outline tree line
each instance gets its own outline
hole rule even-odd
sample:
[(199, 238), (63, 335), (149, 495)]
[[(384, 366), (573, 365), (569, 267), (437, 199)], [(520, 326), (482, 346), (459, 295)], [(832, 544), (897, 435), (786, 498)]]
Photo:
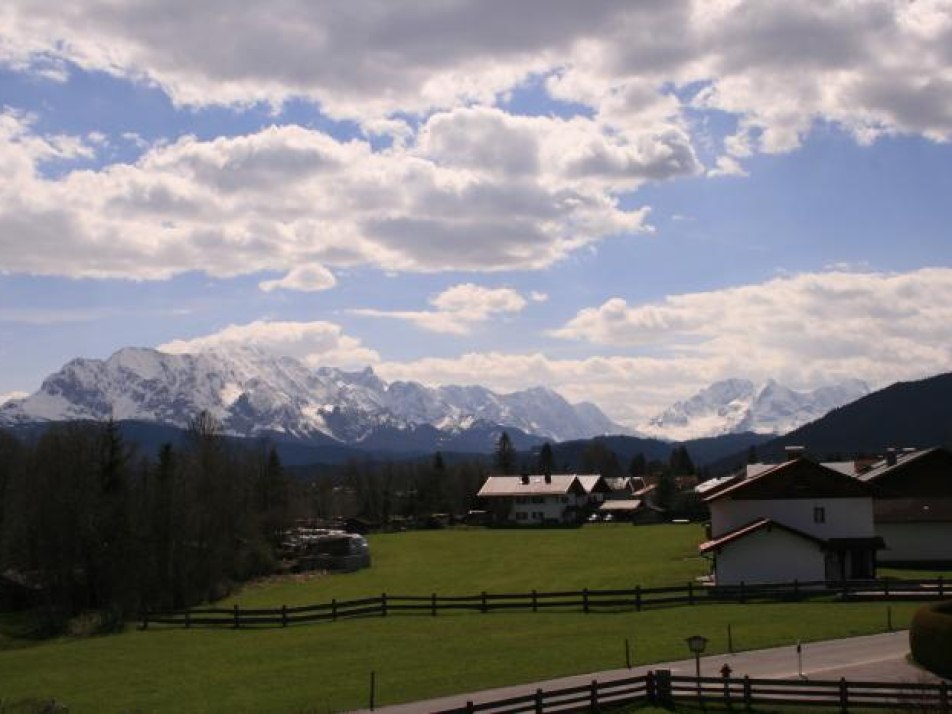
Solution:
[(272, 571), (283, 534), (292, 522), (292, 486), (273, 448), (244, 449), (223, 438), (214, 419), (204, 413), (192, 420), (181, 447), (163, 446), (155, 456), (143, 455), (123, 440), (116, 423), (55, 423), (36, 438), (23, 441), (0, 431), (0, 573), (14, 573), (37, 591), (47, 622), (53, 626), (80, 612), (97, 611), (105, 626), (119, 624), (126, 615), (144, 608), (178, 608), (225, 595), (231, 583)]

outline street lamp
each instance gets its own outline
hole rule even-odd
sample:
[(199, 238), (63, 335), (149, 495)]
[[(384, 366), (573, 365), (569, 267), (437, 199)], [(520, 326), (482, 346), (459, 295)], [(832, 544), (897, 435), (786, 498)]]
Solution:
[(700, 635), (694, 635), (686, 638), (686, 642), (690, 650), (695, 656), (696, 668), (696, 677), (700, 678), (701, 674), (700, 665), (700, 655), (704, 652), (708, 639)]

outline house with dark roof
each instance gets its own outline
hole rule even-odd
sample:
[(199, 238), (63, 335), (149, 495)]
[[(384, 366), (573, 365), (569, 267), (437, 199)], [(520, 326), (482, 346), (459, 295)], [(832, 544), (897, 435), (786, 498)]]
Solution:
[(702, 494), (711, 512), (710, 538), (699, 547), (700, 552), (712, 558), (712, 573), (716, 584), (861, 579), (875, 577), (876, 553), (884, 544), (874, 531), (872, 488), (857, 479), (802, 457), (773, 466), (753, 470), (708, 486)]
[(920, 449), (889, 449), (884, 459), (860, 468), (856, 478), (872, 487), (874, 498), (874, 519), (876, 533), (884, 539), (888, 548), (881, 554), (881, 562), (895, 564), (952, 564), (952, 453), (942, 448)]
[(514, 476), (504, 475), (490, 475), (477, 494), (482, 499), (494, 522), (501, 523), (508, 522), (523, 525), (564, 524), (582, 522), (610, 489), (600, 475), (556, 474)]

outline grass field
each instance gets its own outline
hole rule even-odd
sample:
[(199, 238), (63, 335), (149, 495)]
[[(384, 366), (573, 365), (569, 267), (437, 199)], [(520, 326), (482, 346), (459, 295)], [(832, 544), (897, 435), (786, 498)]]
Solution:
[[(710, 637), (709, 652), (725, 651), (727, 625), (732, 624), (735, 648), (752, 648), (881, 631), (886, 627), (884, 604), (793, 603), (789, 604), (704, 606), (621, 613), (468, 613), (394, 616), (260, 630), (158, 629), (87, 638), (64, 638), (36, 643), (8, 635), (0, 644), (0, 699), (54, 698), (68, 705), (72, 714), (111, 712), (330, 712), (367, 705), (370, 670), (377, 672), (378, 703), (390, 703), (622, 666), (625, 637), (631, 641), (633, 662), (646, 663), (686, 657), (684, 638), (696, 632)], [(263, 583), (248, 588), (236, 597), (243, 607), (304, 603), (387, 591), (459, 593), (509, 590), (602, 587), (679, 583), (705, 571), (705, 563), (692, 556), (700, 534), (695, 526), (626, 527), (602, 526), (574, 531), (455, 531), (380, 535), (371, 540), (375, 566), (362, 573), (294, 582)], [(892, 604), (895, 627), (905, 627), (916, 604)], [(17, 618), (5, 617), (6, 631), (15, 629)]]

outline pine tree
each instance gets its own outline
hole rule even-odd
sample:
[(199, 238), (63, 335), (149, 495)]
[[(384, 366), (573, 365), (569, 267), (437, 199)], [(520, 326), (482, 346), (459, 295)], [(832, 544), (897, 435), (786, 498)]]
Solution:
[(540, 449), (537, 461), (537, 471), (542, 474), (547, 475), (551, 475), (554, 464), (554, 457), (552, 447), (549, 442), (545, 442)]
[(517, 455), (510, 438), (507, 432), (503, 431), (498, 440), (494, 458), (494, 466), (497, 471), (503, 474), (511, 474), (515, 466)]

